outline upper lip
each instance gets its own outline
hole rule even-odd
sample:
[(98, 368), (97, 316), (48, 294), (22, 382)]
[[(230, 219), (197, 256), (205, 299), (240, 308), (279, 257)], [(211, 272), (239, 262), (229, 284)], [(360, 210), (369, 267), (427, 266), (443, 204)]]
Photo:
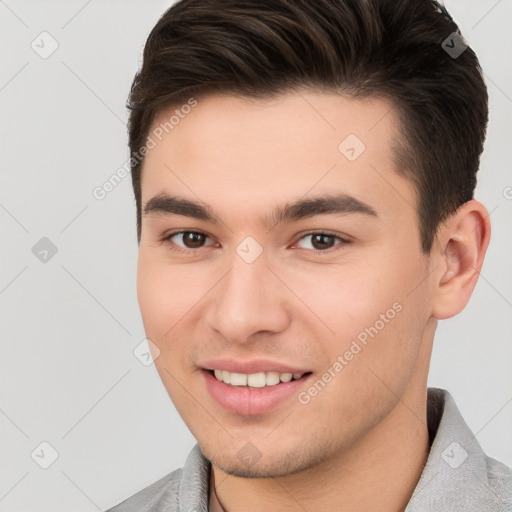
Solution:
[(203, 368), (209, 370), (224, 370), (233, 373), (252, 374), (262, 372), (295, 373), (306, 373), (310, 371), (306, 369), (278, 362), (264, 359), (239, 360), (228, 358), (207, 360), (200, 366)]

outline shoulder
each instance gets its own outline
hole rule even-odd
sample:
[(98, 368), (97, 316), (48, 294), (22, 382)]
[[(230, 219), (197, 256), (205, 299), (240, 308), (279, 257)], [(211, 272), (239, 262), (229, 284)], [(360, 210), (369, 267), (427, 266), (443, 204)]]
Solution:
[(503, 463), (486, 455), (487, 469), (487, 479), (490, 490), (496, 497), (499, 502), (500, 502), (509, 506), (502, 510), (512, 511), (512, 469)]
[(178, 492), (183, 470), (180, 468), (166, 475), (157, 481), (104, 512), (159, 512), (161, 511), (170, 512), (178, 510)]
[(209, 477), (211, 465), (196, 444), (189, 454), (183, 467), (168, 474), (105, 512), (178, 512), (182, 510), (190, 511), (207, 510), (209, 495)]
[(445, 390), (434, 388), (428, 388), (428, 397), (429, 432), (433, 438), (430, 453), (417, 486), (405, 511), (410, 512), (425, 512), (445, 510), (452, 512), (512, 512), (512, 469), (503, 463), (487, 455), (484, 451), (473, 433), (464, 420), (451, 395)]

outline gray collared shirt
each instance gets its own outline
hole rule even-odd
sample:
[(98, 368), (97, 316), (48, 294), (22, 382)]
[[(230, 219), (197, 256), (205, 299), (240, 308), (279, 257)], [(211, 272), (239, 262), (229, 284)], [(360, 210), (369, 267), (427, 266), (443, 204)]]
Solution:
[[(432, 445), (428, 459), (405, 512), (512, 512), (512, 469), (500, 462), (486, 455), (462, 417), (452, 397), (445, 389), (429, 388), (427, 414)], [(210, 463), (204, 456), (197, 443), (190, 453), (183, 468), (172, 472), (106, 512), (208, 512)]]

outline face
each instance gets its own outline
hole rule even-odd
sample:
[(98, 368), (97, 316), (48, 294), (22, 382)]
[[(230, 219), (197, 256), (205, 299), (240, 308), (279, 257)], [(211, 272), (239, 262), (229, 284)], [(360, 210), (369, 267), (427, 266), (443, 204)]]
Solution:
[[(426, 377), (426, 368), (421, 359), (422, 347), (431, 342), (425, 330), (430, 318), (429, 260), (421, 251), (414, 186), (395, 172), (392, 149), (399, 129), (391, 105), (381, 100), (357, 100), (337, 95), (306, 92), (280, 95), (270, 100), (252, 100), (225, 95), (202, 98), (165, 133), (161, 130), (144, 162), (142, 178), (142, 226), (138, 266), (138, 298), (147, 337), (154, 343), (155, 365), (171, 399), (203, 451), (214, 465), (233, 475), (274, 477), (305, 470), (342, 453), (390, 415), (398, 400)], [(153, 131), (173, 115), (176, 107), (159, 113)]]

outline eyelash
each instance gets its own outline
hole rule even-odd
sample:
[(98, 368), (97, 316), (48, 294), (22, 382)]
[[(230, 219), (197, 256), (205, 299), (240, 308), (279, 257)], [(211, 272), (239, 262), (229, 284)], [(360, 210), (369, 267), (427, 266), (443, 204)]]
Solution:
[[(166, 235), (160, 239), (160, 242), (165, 243), (171, 251), (182, 254), (188, 254), (196, 252), (205, 247), (201, 247), (197, 249), (186, 249), (179, 246), (172, 242), (171, 238), (177, 235), (188, 233), (194, 233), (209, 236), (204, 232), (192, 230), (185, 230), (171, 233)], [(329, 254), (335, 250), (337, 246), (341, 246), (349, 244), (351, 241), (343, 238), (331, 232), (325, 231), (316, 231), (307, 233), (299, 238), (294, 244), (295, 245), (301, 240), (309, 236), (318, 235), (322, 235), (337, 239), (341, 242), (326, 250), (308, 249), (302, 249), (315, 254)]]

